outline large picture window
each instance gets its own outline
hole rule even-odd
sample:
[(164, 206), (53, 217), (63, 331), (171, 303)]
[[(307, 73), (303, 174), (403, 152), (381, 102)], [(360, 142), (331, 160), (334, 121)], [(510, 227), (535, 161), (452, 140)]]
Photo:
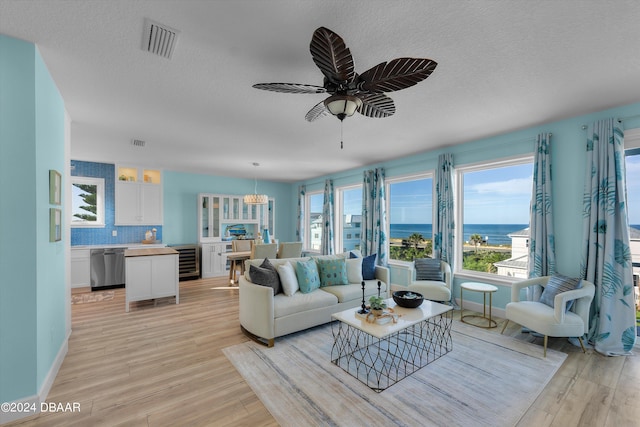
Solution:
[(511, 160), (457, 168), (458, 199), (460, 208), (457, 223), (461, 225), (458, 237), (459, 257), (462, 261), (457, 268), (468, 273), (526, 278), (528, 269), (529, 220), (532, 185), (533, 158), (529, 156)]
[(105, 186), (103, 178), (81, 177), (71, 176), (71, 227), (105, 227), (105, 210), (104, 206), (105, 196)]
[[(627, 208), (628, 215), (631, 255), (632, 261), (634, 286), (640, 286), (640, 129), (636, 129), (629, 131), (625, 131), (625, 147), (629, 147), (626, 151), (625, 161), (627, 194)], [(638, 292), (635, 297), (638, 299)]]
[(397, 261), (413, 261), (413, 259), (432, 255), (432, 230), (433, 208), (433, 177), (429, 174), (391, 179), (387, 179), (389, 238), (389, 259)]
[(342, 251), (348, 251), (360, 248), (362, 213), (362, 185), (339, 188), (336, 190), (337, 195), (337, 201), (336, 208), (338, 221), (336, 225), (338, 229), (335, 235), (337, 236), (336, 243), (336, 248), (342, 248)]

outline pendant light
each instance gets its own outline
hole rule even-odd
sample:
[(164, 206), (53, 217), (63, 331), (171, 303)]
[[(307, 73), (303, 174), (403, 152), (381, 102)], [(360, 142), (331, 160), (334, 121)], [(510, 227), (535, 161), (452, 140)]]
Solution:
[[(245, 204), (254, 205), (263, 205), (268, 203), (268, 196), (264, 194), (257, 194), (257, 177), (254, 173), (254, 194), (246, 194), (243, 199)], [(259, 167), (259, 163), (255, 162), (251, 164), (255, 167)]]

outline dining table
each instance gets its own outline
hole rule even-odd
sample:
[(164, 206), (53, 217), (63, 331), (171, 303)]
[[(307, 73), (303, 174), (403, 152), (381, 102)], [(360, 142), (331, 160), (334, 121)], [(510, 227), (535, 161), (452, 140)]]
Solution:
[(236, 267), (240, 262), (240, 268), (241, 274), (244, 274), (245, 267), (244, 266), (244, 261), (251, 258), (251, 251), (237, 251), (228, 253), (227, 254), (227, 258), (230, 262), (229, 279), (231, 284), (236, 284)]

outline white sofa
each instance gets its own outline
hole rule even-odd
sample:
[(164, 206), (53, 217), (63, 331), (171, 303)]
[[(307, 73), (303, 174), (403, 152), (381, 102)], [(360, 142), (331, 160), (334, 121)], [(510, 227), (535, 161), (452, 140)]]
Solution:
[[(245, 274), (239, 279), (239, 314), (241, 327), (244, 333), (256, 340), (270, 347), (274, 345), (275, 338), (332, 321), (331, 314), (347, 309), (362, 306), (362, 283), (321, 287), (309, 293), (296, 292), (290, 296), (281, 293), (274, 296), (274, 289), (268, 286), (263, 286), (252, 283), (250, 276), (250, 265), (260, 266), (262, 259), (245, 260)], [(378, 280), (381, 284), (380, 295), (389, 298), (389, 269), (385, 267), (375, 266), (375, 280), (365, 280), (365, 299), (367, 303), (369, 297), (378, 293)], [(290, 262), (295, 266), (296, 261), (308, 261), (310, 257), (295, 258), (268, 259), (275, 267), (286, 262)], [(341, 257), (348, 258), (347, 254), (319, 256), (312, 258)]]

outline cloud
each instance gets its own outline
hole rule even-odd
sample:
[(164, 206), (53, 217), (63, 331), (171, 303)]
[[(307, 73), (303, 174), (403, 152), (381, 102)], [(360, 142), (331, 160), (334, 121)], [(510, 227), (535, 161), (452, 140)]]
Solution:
[(515, 178), (504, 181), (500, 181), (477, 184), (472, 185), (467, 187), (471, 192), (483, 195), (494, 194), (502, 196), (525, 195), (531, 194), (532, 188), (532, 178), (531, 176), (527, 178)]

